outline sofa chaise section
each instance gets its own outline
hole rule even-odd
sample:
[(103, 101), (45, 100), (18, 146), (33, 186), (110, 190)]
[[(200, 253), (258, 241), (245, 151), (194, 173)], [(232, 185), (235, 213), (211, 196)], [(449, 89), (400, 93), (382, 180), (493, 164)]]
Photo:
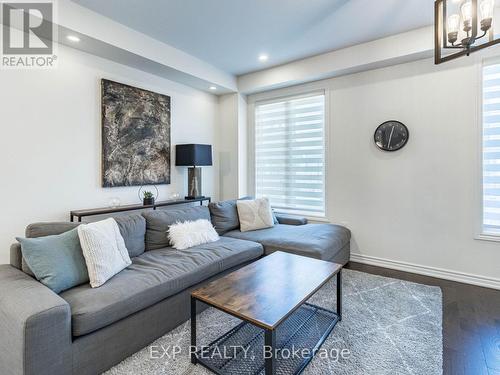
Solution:
[(280, 214), (275, 215), (274, 227), (244, 232), (240, 230), (237, 206), (237, 200), (228, 200), (226, 201), (210, 203), (209, 205), (212, 222), (219, 234), (223, 236), (257, 242), (263, 245), (266, 256), (276, 251), (281, 251), (333, 262), (344, 265), (349, 261), (350, 253), (350, 244), (351, 234), (350, 230), (342, 226), (331, 224), (308, 224), (307, 219), (295, 216)]
[(224, 236), (258, 242), (264, 246), (265, 254), (267, 255), (276, 251), (281, 251), (333, 262), (341, 264), (345, 264), (349, 261), (350, 247), (350, 231), (342, 226), (330, 224), (311, 224), (294, 226), (290, 225), (277, 224), (270, 228), (247, 232), (242, 232), (238, 230), (234, 230), (227, 233)]

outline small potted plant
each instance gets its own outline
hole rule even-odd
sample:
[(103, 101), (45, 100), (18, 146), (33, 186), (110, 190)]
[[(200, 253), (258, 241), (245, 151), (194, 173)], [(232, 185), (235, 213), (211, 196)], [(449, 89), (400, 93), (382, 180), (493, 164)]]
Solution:
[(143, 205), (147, 206), (150, 205), (154, 205), (155, 201), (155, 199), (153, 193), (149, 191), (144, 191), (143, 196)]

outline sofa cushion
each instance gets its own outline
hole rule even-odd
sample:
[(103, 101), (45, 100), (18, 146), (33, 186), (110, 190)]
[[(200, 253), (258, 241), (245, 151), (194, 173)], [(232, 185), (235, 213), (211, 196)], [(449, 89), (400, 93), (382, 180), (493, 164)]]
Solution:
[(205, 219), (210, 221), (210, 213), (208, 207), (204, 206), (198, 206), (180, 210), (158, 210), (143, 212), (142, 214), (146, 221), (146, 251), (159, 249), (171, 246), (171, 244), (168, 238), (168, 232), (169, 226), (178, 222), (193, 221), (200, 219)]
[(63, 222), (40, 222), (36, 223), (30, 224), (26, 227), (25, 234), (27, 238), (35, 238), (53, 235), (58, 235), (73, 229), (77, 227), (81, 223)]
[[(55, 235), (59, 235), (63, 233), (67, 232), (77, 227), (80, 223), (62, 222), (40, 222), (38, 223), (29, 224), (26, 228), (25, 233), (26, 238), (36, 238)], [(28, 265), (24, 257), (22, 257), (21, 268), (23, 272), (33, 277), (35, 277), (33, 272)]]
[(114, 218), (117, 223), (129, 254), (131, 258), (141, 255), (145, 250), (145, 244), (146, 222), (145, 218), (139, 214), (133, 214), (129, 215), (117, 216)]
[(226, 233), (224, 236), (258, 242), (263, 245), (266, 255), (276, 251), (282, 251), (323, 260), (331, 260), (350, 240), (350, 230), (341, 226), (330, 224), (309, 224), (298, 226), (277, 224), (273, 227), (249, 232), (243, 232), (236, 230)]
[[(213, 202), (209, 204), (210, 213), (212, 222), (218, 234), (222, 235), (232, 230), (237, 229), (241, 226), (240, 225), (236, 202), (237, 202), (236, 198), (235, 200), (229, 200), (218, 202)], [(248, 198), (241, 198), (244, 199), (250, 199)]]
[(77, 228), (71, 230), (58, 235), (53, 235), (36, 238), (17, 238), (22, 246), (22, 253), (25, 261), (41, 283), (45, 285), (56, 293), (69, 289), (81, 284), (89, 282), (89, 278), (78, 235)]
[(70, 304), (72, 316), (72, 331), (74, 336), (81, 336), (111, 324), (200, 282), (225, 270), (260, 257), (263, 253), (262, 246), (257, 243), (230, 238), (222, 238), (218, 241), (180, 251), (170, 248), (148, 251), (132, 260), (132, 265), (118, 274), (98, 289), (91, 289), (89, 285), (82, 285), (64, 292), (60, 295)]

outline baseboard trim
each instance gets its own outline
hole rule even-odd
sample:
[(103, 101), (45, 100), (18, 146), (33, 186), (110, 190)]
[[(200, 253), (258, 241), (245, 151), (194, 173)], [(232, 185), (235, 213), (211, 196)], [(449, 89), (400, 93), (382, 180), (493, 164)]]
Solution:
[(424, 275), (468, 284), (495, 289), (500, 290), (500, 279), (493, 278), (470, 274), (454, 271), (438, 268), (398, 261), (391, 260), (365, 255), (351, 253), (350, 260), (356, 262), (376, 266), (402, 271)]

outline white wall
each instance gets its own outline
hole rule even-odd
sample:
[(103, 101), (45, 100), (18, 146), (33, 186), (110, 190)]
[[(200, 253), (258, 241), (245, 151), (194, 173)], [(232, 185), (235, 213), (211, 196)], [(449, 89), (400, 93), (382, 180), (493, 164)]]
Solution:
[[(66, 47), (59, 46), (59, 67), (54, 70), (0, 70), (0, 106), (1, 110), (0, 163), (0, 194), (3, 202), (0, 217), (0, 263), (9, 262), (9, 246), (16, 236), (23, 235), (25, 226), (34, 221), (68, 220), (70, 209), (76, 209), (108, 206), (110, 197), (118, 197), (122, 204), (138, 202), (137, 187), (105, 189), (101, 187), (100, 78), (107, 78), (171, 96), (172, 124), (172, 145), (191, 142), (215, 144), (217, 97), (170, 81)], [(168, 199), (173, 192), (186, 193), (186, 169), (172, 166), (171, 185), (160, 185), (160, 199)], [(218, 189), (217, 166), (203, 168), (203, 188), (205, 194), (217, 198)], [(174, 153), (172, 153), (172, 165), (174, 165)]]
[(248, 127), (247, 117), (248, 119), (246, 96), (238, 94), (238, 197), (243, 197), (248, 195), (248, 143), (247, 139)]
[[(471, 57), (436, 67), (431, 59), (345, 76), (249, 97), (249, 103), (262, 98), (324, 87), (329, 97), (329, 127), (327, 187), (327, 214), (330, 222), (345, 223), (353, 232), (353, 252), (366, 261), (379, 259), (393, 261), (397, 267), (403, 264), (417, 265), (416, 272), (435, 268), (452, 271), (446, 275), (478, 275), (486, 284), (490, 281), (500, 286), (500, 243), (474, 240), (478, 201), (474, 193), (479, 181), (477, 153), (479, 149), (477, 110), (480, 63)], [(373, 134), (378, 124), (391, 119), (400, 120), (410, 128), (410, 141), (403, 150), (393, 153), (380, 152), (373, 143)]]
[(217, 150), (217, 158), (219, 161), (219, 196), (221, 200), (232, 199), (238, 197), (238, 94), (227, 94), (219, 97), (219, 103), (217, 123), (218, 123)]
[(218, 153), (217, 157), (220, 161), (219, 178), (219, 196), (221, 200), (233, 199), (247, 195), (248, 158), (247, 141), (247, 105), (245, 96), (236, 93), (234, 94), (228, 94), (219, 96), (219, 104), (217, 124), (218, 134)]

